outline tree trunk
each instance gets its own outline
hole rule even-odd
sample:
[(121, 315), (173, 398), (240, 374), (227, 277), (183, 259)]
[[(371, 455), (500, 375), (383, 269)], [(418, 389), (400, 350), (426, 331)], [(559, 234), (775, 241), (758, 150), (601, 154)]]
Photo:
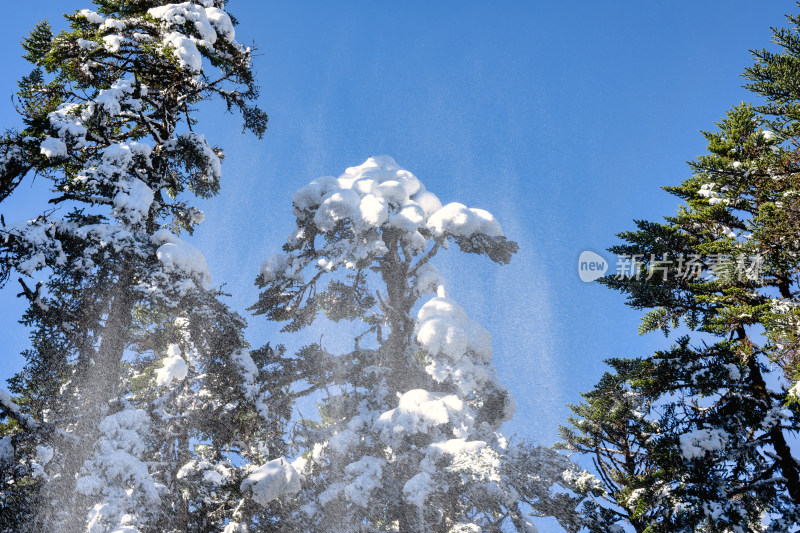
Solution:
[[(796, 505), (800, 506), (800, 470), (797, 462), (792, 455), (791, 450), (780, 427), (776, 425), (771, 428), (768, 433), (769, 439), (774, 449), (782, 475), (786, 480), (786, 487), (792, 500)], [(755, 357), (750, 357), (747, 361), (749, 373), (748, 378), (756, 393), (757, 397), (771, 404), (773, 400), (770, 396), (764, 379)]]
[(120, 383), (120, 364), (126, 347), (129, 341), (134, 300), (130, 290), (134, 276), (126, 269), (120, 275), (118, 280), (110, 290), (108, 298), (108, 315), (101, 334), (101, 340), (93, 361), (85, 375), (86, 402), (83, 408), (90, 410), (82, 414), (87, 420), (96, 423), (106, 415), (110, 401), (117, 397)]
[[(786, 486), (792, 501), (800, 507), (800, 469), (797, 462), (793, 457), (782, 430), (779, 426), (773, 426), (767, 434), (777, 456), (777, 461), (783, 476), (786, 480)], [(748, 374), (748, 380), (753, 388), (756, 397), (771, 406), (773, 399), (770, 395), (755, 356), (751, 355), (747, 358)], [(750, 343), (743, 327), (739, 327), (737, 331), (740, 342)]]

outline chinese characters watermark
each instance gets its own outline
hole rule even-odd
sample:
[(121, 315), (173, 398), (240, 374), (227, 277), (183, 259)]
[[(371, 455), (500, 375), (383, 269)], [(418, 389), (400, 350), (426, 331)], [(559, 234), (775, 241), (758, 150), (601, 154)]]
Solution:
[[(664, 254), (660, 255), (652, 254), (648, 257), (641, 254), (616, 256), (615, 272), (612, 276), (618, 279), (651, 280), (666, 282), (669, 278), (686, 282), (735, 281), (744, 281), (761, 282), (763, 275), (764, 257), (759, 254), (751, 255), (741, 254), (737, 255), (714, 253), (705, 255), (695, 254)], [(605, 275), (610, 265), (601, 255), (591, 251), (583, 251), (578, 259), (578, 270), (580, 279), (585, 282), (591, 282)]]

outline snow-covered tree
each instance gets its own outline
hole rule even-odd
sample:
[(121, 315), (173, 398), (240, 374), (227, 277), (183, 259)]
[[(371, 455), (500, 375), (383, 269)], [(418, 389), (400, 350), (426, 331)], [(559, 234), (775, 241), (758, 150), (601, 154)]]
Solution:
[(267, 413), (258, 377), (264, 363), (250, 356), (243, 334), (244, 321), (221, 302), (202, 253), (180, 237), (204, 220), (203, 213), (191, 204), (192, 198), (210, 198), (219, 190), (222, 153), (196, 131), (195, 104), (216, 98), (243, 116), (244, 127), (261, 136), (268, 117), (252, 103), (258, 94), (251, 69), (251, 50), (237, 41), (233, 18), (224, 10), (224, 0), (201, 0), (171, 3), (155, 0), (97, 0), (97, 11), (85, 9), (68, 16), (69, 30), (54, 35), (47, 22), (39, 23), (23, 44), (34, 71), (21, 80), (17, 103), (25, 128), (7, 133), (0, 143), (0, 199), (13, 201), (15, 187), (32, 173), (49, 181), (51, 208), (26, 221), (11, 224), (0, 218), (0, 274), (4, 282), (16, 272), (30, 305), (22, 321), (32, 329), (26, 368), (9, 382), (14, 398), (0, 390), (0, 413), (5, 419), (0, 440), (0, 531), (245, 531), (248, 525), (268, 524), (275, 517), (250, 497), (259, 469), (270, 464)]
[(594, 481), (556, 452), (532, 445), (511, 443), (499, 430), (515, 411), (511, 393), (499, 380), (492, 362), (491, 336), (445, 293), (445, 284), (431, 260), (452, 243), (465, 252), (483, 255), (500, 264), (507, 263), (517, 248), (490, 213), (454, 202), (444, 206), (416, 177), (385, 155), (348, 169), (339, 177), (320, 177), (297, 191), (292, 200), (296, 226), (282, 252), (266, 258), (256, 281), (263, 290), (253, 310), (274, 320), (288, 322), (283, 330), (295, 332), (317, 320), (321, 311), (329, 321), (356, 328), (351, 351), (332, 355), (321, 340), (289, 355), (282, 349), (262, 348), (258, 356), (269, 362), (270, 399), (274, 412), (290, 418), (296, 398), (309, 397), (319, 401), (319, 419), (300, 419), (285, 453), (298, 458), (292, 464), (302, 478), (302, 490), (285, 522), (286, 531), (398, 531), (402, 532), (535, 531), (529, 515), (557, 516), (568, 529), (577, 530), (575, 493), (550, 491), (555, 487), (588, 490)]
[[(798, 148), (800, 137), (800, 40), (797, 17), (788, 17), (793, 27), (773, 32), (779, 52), (755, 51), (755, 64), (745, 72), (749, 88), (767, 101), (757, 109), (744, 104), (734, 107), (718, 125), (718, 131), (707, 132), (708, 153), (691, 163), (693, 175), (679, 186), (666, 188), (684, 201), (677, 214), (660, 223), (637, 221), (638, 229), (620, 235), (626, 243), (610, 250), (631, 260), (631, 275), (605, 277), (603, 283), (626, 294), (631, 307), (647, 310), (639, 332), (661, 330), (668, 334), (680, 325), (697, 332), (679, 339), (673, 348), (642, 359), (610, 361), (614, 369), (575, 409), (574, 429), (563, 430), (567, 447), (595, 455), (610, 497), (618, 505), (592, 509), (597, 531), (605, 531), (616, 518), (626, 519), (641, 531), (687, 532), (692, 531), (797, 531), (800, 526), (800, 466), (797, 436), (800, 426), (800, 277), (800, 180)], [(639, 461), (633, 470), (610, 457), (632, 449)]]

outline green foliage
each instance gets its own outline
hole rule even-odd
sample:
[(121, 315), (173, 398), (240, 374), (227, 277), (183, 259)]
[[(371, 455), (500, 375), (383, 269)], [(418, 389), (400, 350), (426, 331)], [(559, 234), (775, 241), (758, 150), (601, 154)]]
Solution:
[(45, 19), (34, 26), (28, 37), (23, 40), (21, 44), (26, 53), (22, 57), (35, 65), (42, 66), (45, 57), (52, 47), (53, 35), (49, 22)]
[[(780, 52), (754, 51), (754, 65), (745, 71), (749, 89), (766, 100), (764, 105), (739, 104), (731, 109), (713, 131), (704, 132), (709, 152), (689, 163), (693, 174), (679, 185), (664, 188), (682, 201), (677, 213), (661, 222), (636, 221), (636, 230), (618, 234), (623, 241), (609, 250), (638, 262), (638, 276), (608, 276), (600, 282), (626, 295), (629, 306), (645, 311), (639, 333), (660, 330), (667, 334), (684, 326), (701, 345), (693, 345), (685, 335), (671, 349), (638, 359), (609, 359), (612, 368), (572, 411), (571, 426), (562, 428), (563, 447), (593, 456), (607, 494), (586, 504), (584, 515), (590, 530), (605, 531), (620, 521), (640, 532), (737, 531), (789, 532), (800, 526), (800, 468), (791, 445), (800, 429), (797, 402), (790, 390), (800, 376), (798, 301), (800, 297), (800, 156), (800, 41), (797, 16), (788, 16), (792, 27), (773, 31)], [(778, 388), (765, 375), (771, 367), (779, 369)]]

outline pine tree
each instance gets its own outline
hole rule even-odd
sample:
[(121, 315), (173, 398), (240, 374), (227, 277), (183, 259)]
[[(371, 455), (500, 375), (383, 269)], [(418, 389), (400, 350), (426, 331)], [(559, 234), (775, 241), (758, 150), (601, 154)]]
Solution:
[[(633, 276), (609, 276), (602, 282), (627, 295), (631, 307), (647, 310), (639, 332), (661, 330), (668, 334), (683, 325), (697, 333), (681, 338), (671, 349), (640, 359), (610, 361), (614, 369), (574, 410), (573, 429), (563, 430), (566, 447), (598, 456), (598, 469), (612, 472), (603, 481), (615, 505), (589, 510), (599, 532), (622, 515), (640, 531), (794, 531), (800, 524), (800, 469), (796, 440), (800, 424), (800, 360), (797, 356), (800, 326), (800, 254), (800, 179), (797, 148), (800, 93), (798, 18), (789, 16), (793, 28), (773, 30), (780, 52), (754, 51), (755, 65), (746, 71), (750, 89), (767, 100), (763, 106), (739, 105), (730, 110), (715, 132), (706, 132), (709, 153), (690, 163), (694, 174), (679, 186), (665, 188), (684, 201), (677, 214), (660, 223), (637, 221), (637, 229), (620, 235), (626, 243), (610, 249), (638, 265)], [(617, 449), (632, 438), (643, 461), (632, 472), (613, 462), (604, 451), (609, 444)], [(598, 401), (633, 406), (610, 410), (595, 409)]]
[(550, 492), (556, 485), (576, 491), (591, 489), (593, 480), (555, 452), (525, 443), (513, 444), (498, 431), (514, 412), (511, 394), (499, 381), (492, 362), (491, 338), (488, 333), (445, 293), (444, 282), (431, 260), (452, 242), (465, 252), (483, 255), (500, 264), (507, 263), (518, 246), (504, 237), (500, 225), (490, 213), (455, 203), (444, 205), (413, 175), (387, 156), (373, 157), (336, 178), (322, 177), (299, 189), (292, 199), (296, 225), (282, 252), (266, 258), (257, 281), (263, 290), (253, 311), (286, 324), (283, 330), (295, 333), (318, 319), (357, 328), (351, 352), (331, 354), (322, 341), (305, 346), (296, 355), (267, 346), (258, 352), (270, 365), (269, 378), (273, 412), (290, 419), (296, 399), (306, 397), (319, 401), (319, 417), (299, 420), (285, 453), (298, 457), (293, 464), (304, 481), (293, 512), (286, 516), (286, 531), (354, 531), (449, 532), (517, 530), (536, 531), (526, 514), (557, 516), (571, 532), (579, 527), (574, 511), (579, 495)]
[[(9, 131), (0, 142), (0, 200), (13, 199), (15, 186), (32, 173), (50, 181), (52, 207), (30, 221), (11, 224), (0, 218), (0, 275), (5, 283), (16, 271), (29, 306), (23, 320), (32, 333), (25, 368), (9, 382), (13, 398), (0, 390), (0, 413), (5, 419), (0, 440), (0, 531), (245, 531), (248, 525), (273, 523), (276, 515), (250, 497), (255, 475), (271, 455), (267, 413), (259, 378), (265, 362), (250, 356), (243, 334), (244, 320), (221, 303), (222, 292), (212, 286), (207, 264), (198, 250), (180, 238), (204, 219), (201, 211), (191, 205), (192, 198), (211, 198), (219, 189), (222, 153), (197, 132), (194, 108), (201, 101), (219, 99), (242, 115), (245, 128), (261, 137), (268, 117), (253, 103), (258, 94), (251, 69), (251, 50), (236, 41), (233, 18), (224, 10), (223, 0), (201, 0), (172, 4), (154, 0), (97, 0), (97, 12), (85, 9), (68, 16), (69, 30), (54, 35), (46, 20), (35, 27), (23, 45), (34, 72), (20, 80), (17, 107), (25, 124), (22, 131)], [(47, 280), (35, 284), (26, 280), (37, 277)]]
[(616, 373), (606, 373), (591, 392), (582, 394), (584, 403), (569, 406), (574, 414), (568, 420), (573, 427), (563, 426), (559, 428), (563, 441), (556, 444), (556, 448), (584, 454), (591, 457), (599, 478), (605, 488), (602, 494), (591, 495), (584, 503), (582, 509), (588, 529), (597, 533), (612, 531), (618, 521), (627, 522), (638, 533), (644, 533), (665, 509), (658, 507), (645, 507), (641, 505), (645, 491), (651, 490), (658, 479), (659, 467), (651, 458), (648, 439), (656, 430), (656, 426), (641, 415), (649, 411), (649, 399), (633, 390), (626, 380), (631, 363), (623, 360), (609, 360), (609, 364), (615, 369)]

